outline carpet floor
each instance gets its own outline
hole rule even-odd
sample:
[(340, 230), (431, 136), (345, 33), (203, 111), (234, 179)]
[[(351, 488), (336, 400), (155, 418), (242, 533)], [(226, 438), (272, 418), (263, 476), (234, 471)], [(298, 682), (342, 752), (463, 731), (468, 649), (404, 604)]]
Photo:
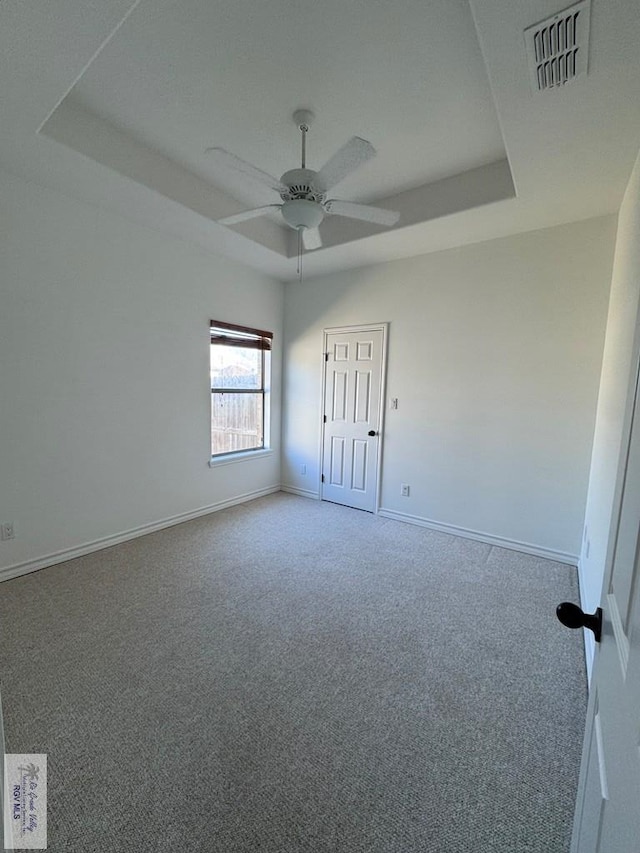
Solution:
[(49, 851), (95, 853), (178, 851), (218, 853), (463, 853), (561, 853), (568, 850), (586, 707), (586, 689), (581, 632), (569, 632), (556, 621), (555, 606), (564, 599), (579, 600), (575, 568), (329, 504), (279, 493), (1, 584), (1, 683), (7, 752), (49, 754)]

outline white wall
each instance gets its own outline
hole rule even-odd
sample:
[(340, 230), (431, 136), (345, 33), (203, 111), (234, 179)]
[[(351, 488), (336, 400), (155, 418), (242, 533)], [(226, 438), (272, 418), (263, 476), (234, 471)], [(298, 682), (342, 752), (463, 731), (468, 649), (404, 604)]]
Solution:
[[(637, 370), (640, 329), (640, 156), (636, 162), (619, 212), (611, 291), (595, 430), (585, 522), (585, 531), (580, 562), (582, 607), (592, 613), (599, 604), (609, 544), (610, 528), (615, 501), (618, 463), (625, 433), (625, 413), (632, 400), (628, 390)], [(587, 632), (589, 665), (593, 656), (593, 637)]]
[[(17, 539), (0, 543), (0, 568), (35, 561), (115, 534), (280, 485), (280, 388), (283, 285), (235, 263), (3, 173), (0, 188), (0, 522), (14, 521)], [(273, 361), (273, 456), (209, 469), (210, 438), (208, 374), (208, 322), (211, 317), (272, 330), (275, 334)]]
[[(283, 485), (317, 495), (319, 488), (319, 454), (321, 421), (322, 329), (331, 326), (390, 321), (387, 396), (399, 398), (399, 410), (385, 412), (381, 506), (389, 511), (525, 545), (576, 560), (580, 548), (611, 274), (616, 218), (605, 217), (396, 262), (287, 285), (285, 300), (285, 369), (283, 431)], [(411, 498), (400, 497), (400, 482), (411, 484)], [(308, 475), (299, 474), (304, 462)]]

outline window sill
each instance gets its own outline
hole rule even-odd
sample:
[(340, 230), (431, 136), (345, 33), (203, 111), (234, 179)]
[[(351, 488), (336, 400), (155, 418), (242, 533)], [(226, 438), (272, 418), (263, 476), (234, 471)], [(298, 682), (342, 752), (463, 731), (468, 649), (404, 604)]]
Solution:
[(266, 449), (252, 450), (235, 453), (212, 457), (208, 463), (210, 468), (224, 466), (238, 462), (242, 462), (257, 458), (262, 458), (270, 456), (274, 453), (273, 449), (267, 448)]

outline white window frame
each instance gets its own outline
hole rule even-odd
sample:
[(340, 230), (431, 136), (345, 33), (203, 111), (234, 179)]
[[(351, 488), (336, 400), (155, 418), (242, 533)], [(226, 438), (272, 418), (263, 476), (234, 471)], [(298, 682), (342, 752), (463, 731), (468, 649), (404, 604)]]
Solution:
[(241, 389), (217, 387), (211, 386), (211, 394), (219, 393), (254, 394), (258, 393), (262, 395), (262, 444), (255, 447), (229, 451), (214, 454), (210, 446), (210, 467), (271, 455), (270, 438), (271, 408), (270, 404), (271, 378), (271, 352), (273, 333), (253, 328), (221, 321), (210, 320), (210, 346), (215, 346), (214, 338), (220, 345), (224, 345), (222, 340), (225, 336), (237, 346), (245, 346), (253, 347), (261, 351), (261, 387), (253, 389)]

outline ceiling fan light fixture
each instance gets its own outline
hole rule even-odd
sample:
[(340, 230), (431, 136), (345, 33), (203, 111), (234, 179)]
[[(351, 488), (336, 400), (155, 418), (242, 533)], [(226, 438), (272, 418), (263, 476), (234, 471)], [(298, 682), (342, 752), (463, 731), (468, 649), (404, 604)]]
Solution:
[(324, 218), (324, 212), (320, 204), (316, 202), (302, 199), (286, 200), (282, 205), (281, 212), (286, 223), (295, 230), (304, 229), (313, 229), (318, 227)]

